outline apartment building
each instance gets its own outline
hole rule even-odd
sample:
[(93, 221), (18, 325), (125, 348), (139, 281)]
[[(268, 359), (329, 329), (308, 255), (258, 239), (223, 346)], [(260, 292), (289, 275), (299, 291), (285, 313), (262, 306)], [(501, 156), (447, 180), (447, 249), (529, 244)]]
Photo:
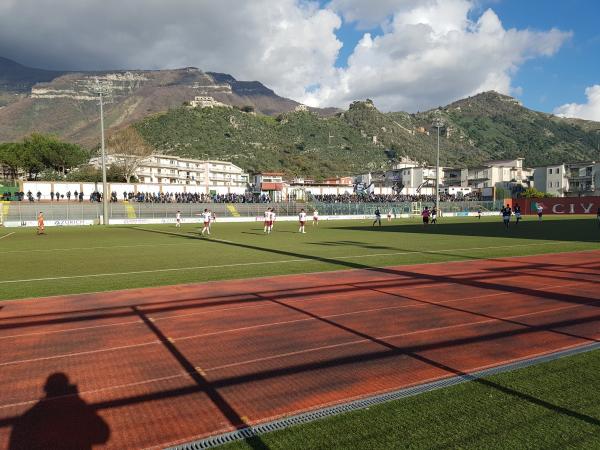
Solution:
[[(135, 175), (141, 184), (178, 185), (194, 186), (201, 187), (200, 191), (222, 193), (245, 193), (248, 187), (249, 176), (239, 167), (230, 162), (214, 160), (204, 160), (166, 155), (152, 155), (141, 162), (135, 171)], [(107, 160), (108, 165), (119, 164), (128, 156), (118, 155), (108, 155)], [(89, 163), (97, 167), (101, 166), (101, 158), (93, 158)]]
[[(385, 176), (386, 184), (395, 186), (399, 189), (399, 193), (407, 195), (435, 195), (436, 173), (436, 168), (431, 166), (425, 166), (413, 161), (406, 161), (397, 164), (390, 170), (386, 171)], [(444, 175), (444, 171), (448, 168), (439, 167), (439, 180), (441, 185), (443, 185)]]
[(516, 159), (488, 161), (479, 166), (468, 169), (467, 178), (468, 186), (476, 189), (491, 188), (502, 188), (509, 191), (513, 191), (524, 188), (529, 187), (533, 174), (533, 169), (523, 167), (524, 158), (514, 158)]
[(534, 168), (534, 187), (538, 190), (555, 196), (564, 197), (600, 195), (600, 163), (593, 161), (568, 163), (541, 166)]

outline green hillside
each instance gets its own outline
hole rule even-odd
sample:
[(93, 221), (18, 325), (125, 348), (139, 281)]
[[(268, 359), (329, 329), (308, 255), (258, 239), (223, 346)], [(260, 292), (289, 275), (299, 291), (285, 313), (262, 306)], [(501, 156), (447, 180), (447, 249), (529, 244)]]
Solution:
[(293, 112), (280, 115), (276, 118), (228, 108), (200, 109), (180, 108), (146, 118), (135, 125), (143, 136), (160, 151), (189, 156), (230, 160), (249, 171), (281, 170), (294, 175), (310, 175), (318, 178), (383, 170), (404, 155), (419, 161), (434, 163), (438, 132), (431, 124), (437, 116), (445, 123), (441, 133), (441, 164), (456, 166), (473, 166), (486, 160), (525, 157), (528, 166), (599, 158), (597, 147), (600, 137), (600, 123), (560, 118), (524, 108), (515, 99), (493, 92), (486, 92), (435, 110), (414, 114), (401, 112), (385, 113), (378, 111), (370, 101), (354, 102), (347, 111), (330, 117), (323, 117), (310, 112)]
[(158, 150), (180, 155), (229, 160), (252, 172), (268, 170), (283, 170), (289, 174), (314, 176), (320, 178), (328, 176), (362, 172), (368, 170), (380, 170), (387, 166), (389, 160), (383, 148), (368, 142), (368, 137), (363, 137), (358, 129), (339, 117), (323, 118), (309, 112), (294, 112), (275, 117), (252, 114), (229, 108), (199, 109), (178, 108), (146, 119), (136, 125), (141, 134)]

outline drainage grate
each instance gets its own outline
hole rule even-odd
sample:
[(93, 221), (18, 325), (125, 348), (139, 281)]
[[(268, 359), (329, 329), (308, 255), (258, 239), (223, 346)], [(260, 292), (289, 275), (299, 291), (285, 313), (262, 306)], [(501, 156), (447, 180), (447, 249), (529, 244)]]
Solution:
[(338, 405), (283, 418), (223, 434), (172, 447), (168, 450), (199, 450), (212, 448), (235, 441), (244, 439), (296, 425), (304, 424), (312, 421), (347, 412), (363, 409), (383, 403), (408, 397), (433, 390), (452, 386), (485, 377), (526, 367), (593, 350), (600, 349), (600, 343), (597, 342), (549, 354), (491, 368), (469, 374), (455, 376), (432, 382)]

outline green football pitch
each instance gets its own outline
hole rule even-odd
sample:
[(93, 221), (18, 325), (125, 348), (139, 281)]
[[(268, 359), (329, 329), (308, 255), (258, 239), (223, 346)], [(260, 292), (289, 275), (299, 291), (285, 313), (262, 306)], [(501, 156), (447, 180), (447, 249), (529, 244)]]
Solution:
[(443, 219), (440, 224), (425, 227), (415, 219), (397, 220), (373, 227), (371, 221), (323, 221), (317, 226), (307, 225), (307, 234), (299, 234), (295, 222), (279, 222), (271, 235), (264, 235), (261, 223), (215, 223), (210, 237), (202, 237), (198, 225), (184, 225), (178, 229), (175, 225), (47, 228), (45, 235), (38, 236), (35, 229), (0, 229), (0, 299), (14, 299), (218, 280), (313, 272), (512, 256), (596, 249), (600, 249), (600, 229), (595, 218), (579, 216), (545, 218), (541, 224), (534, 218), (527, 218), (516, 227), (513, 223), (507, 231), (497, 216), (479, 219), (470, 217)]

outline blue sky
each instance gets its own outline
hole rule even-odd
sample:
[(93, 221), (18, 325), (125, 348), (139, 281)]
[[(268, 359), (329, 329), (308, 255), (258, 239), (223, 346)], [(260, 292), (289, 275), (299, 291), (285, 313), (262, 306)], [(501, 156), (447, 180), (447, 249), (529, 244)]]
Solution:
[[(551, 56), (532, 59), (519, 66), (512, 78), (513, 86), (521, 88), (522, 93), (512, 93), (529, 108), (550, 113), (557, 107), (570, 102), (582, 103), (586, 101), (585, 88), (600, 83), (600, 0), (480, 0), (468, 16), (474, 21), (489, 7), (499, 16), (504, 28), (529, 29), (542, 31), (554, 28), (573, 33), (571, 38), (566, 41), (557, 53)], [(380, 36), (383, 32), (379, 26), (369, 29), (358, 29), (355, 23), (344, 21), (341, 28), (337, 30), (336, 35), (344, 44), (335, 63), (337, 67), (346, 67), (348, 58), (365, 32)], [(326, 7), (330, 2), (320, 1), (321, 6)]]
[(600, 2), (593, 0), (560, 0), (548, 1), (532, 0), (522, 1), (506, 0), (490, 5), (500, 17), (506, 27), (546, 29), (554, 27), (574, 32), (572, 38), (552, 57), (538, 59), (526, 62), (519, 70), (513, 80), (515, 85), (523, 87), (523, 94), (519, 97), (529, 108), (551, 112), (554, 107), (570, 102), (581, 103), (585, 101), (584, 91), (586, 87), (600, 83)]

